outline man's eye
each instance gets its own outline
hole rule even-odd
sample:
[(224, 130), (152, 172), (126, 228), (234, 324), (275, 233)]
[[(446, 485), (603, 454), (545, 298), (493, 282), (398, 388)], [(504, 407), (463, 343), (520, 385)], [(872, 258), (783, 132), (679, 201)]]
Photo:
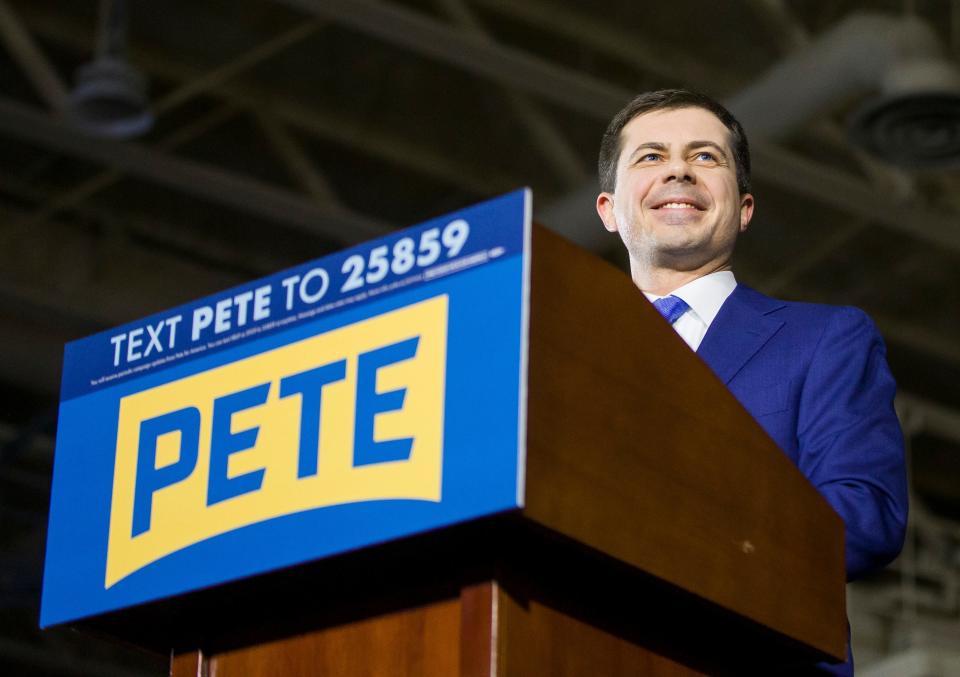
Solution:
[(695, 158), (699, 161), (704, 161), (709, 162), (716, 161), (716, 158), (713, 153), (706, 151), (701, 151), (696, 154)]
[(661, 156), (657, 153), (649, 153), (640, 157), (639, 160), (642, 162), (652, 162), (658, 160)]

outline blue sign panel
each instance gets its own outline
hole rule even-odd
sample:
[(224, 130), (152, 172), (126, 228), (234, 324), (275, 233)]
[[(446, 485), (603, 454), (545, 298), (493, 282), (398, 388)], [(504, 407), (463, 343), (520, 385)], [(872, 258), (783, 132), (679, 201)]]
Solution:
[(66, 346), (40, 625), (69, 621), (343, 552), (522, 506), (530, 215), (530, 194), (525, 189)]

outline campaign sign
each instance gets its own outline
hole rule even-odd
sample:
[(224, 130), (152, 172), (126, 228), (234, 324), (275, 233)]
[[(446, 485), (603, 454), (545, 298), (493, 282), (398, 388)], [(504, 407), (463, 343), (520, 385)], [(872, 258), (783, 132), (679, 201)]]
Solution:
[(530, 194), (523, 190), (115, 329), (66, 345), (40, 625), (44, 627), (253, 575), (522, 506), (530, 224)]

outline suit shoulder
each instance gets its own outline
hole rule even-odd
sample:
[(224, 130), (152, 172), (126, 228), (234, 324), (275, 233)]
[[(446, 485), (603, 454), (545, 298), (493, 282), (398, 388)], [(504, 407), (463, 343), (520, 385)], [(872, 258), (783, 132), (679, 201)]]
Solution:
[(866, 312), (854, 306), (825, 304), (777, 299), (766, 295), (749, 288), (744, 288), (745, 292), (752, 297), (751, 301), (763, 303), (767, 308), (767, 314), (786, 320), (794, 318), (803, 320), (820, 326), (824, 326), (832, 324), (845, 327), (856, 326), (875, 327), (874, 322)]
[(851, 342), (855, 345), (878, 345), (884, 350), (884, 343), (877, 327), (867, 313), (857, 307), (775, 299), (747, 288), (742, 296), (743, 300), (768, 317), (783, 322), (779, 334), (795, 345), (804, 345), (815, 349), (819, 346), (832, 345), (838, 342), (845, 344)]

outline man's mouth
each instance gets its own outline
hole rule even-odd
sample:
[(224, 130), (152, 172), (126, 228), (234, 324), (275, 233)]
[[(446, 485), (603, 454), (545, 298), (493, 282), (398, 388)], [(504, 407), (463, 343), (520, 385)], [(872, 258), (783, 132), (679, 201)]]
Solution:
[(681, 202), (670, 202), (659, 206), (655, 208), (658, 209), (700, 209), (691, 203)]
[(686, 198), (671, 197), (659, 201), (653, 204), (651, 208), (657, 210), (678, 210), (691, 209), (699, 211), (703, 211), (706, 207), (698, 200)]

